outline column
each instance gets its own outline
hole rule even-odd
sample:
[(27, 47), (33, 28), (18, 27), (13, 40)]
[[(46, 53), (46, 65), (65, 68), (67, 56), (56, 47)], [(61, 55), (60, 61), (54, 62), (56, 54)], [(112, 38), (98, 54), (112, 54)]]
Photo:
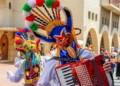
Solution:
[(119, 19), (118, 30), (118, 47), (120, 50), (120, 40), (119, 42), (120, 38), (120, 17), (119, 15)]
[(109, 36), (112, 30), (112, 11), (110, 12), (110, 16), (109, 27)]
[[(112, 11), (111, 10), (110, 15), (109, 28), (109, 33), (108, 34), (109, 38), (110, 38), (112, 38), (111, 37), (112, 29)], [(110, 39), (110, 40), (109, 43), (110, 41), (109, 45), (110, 43), (109, 48), (109, 52), (111, 52), (111, 40), (112, 39)]]

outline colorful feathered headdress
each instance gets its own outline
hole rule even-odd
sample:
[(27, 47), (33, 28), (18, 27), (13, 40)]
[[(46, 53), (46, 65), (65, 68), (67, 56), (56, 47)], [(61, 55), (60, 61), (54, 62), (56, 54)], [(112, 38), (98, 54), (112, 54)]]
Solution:
[[(27, 27), (32, 30), (35, 35), (41, 39), (47, 42), (52, 43), (58, 45), (56, 46), (57, 50), (57, 55), (59, 58), (60, 52), (60, 46), (62, 46), (69, 47), (67, 46), (72, 45), (73, 41), (76, 43), (77, 43), (76, 39), (76, 35), (79, 35), (81, 32), (82, 31), (78, 28), (74, 28), (72, 22), (72, 17), (71, 13), (69, 9), (61, 5), (59, 0), (28, 0), (28, 3), (24, 4), (23, 10), (23, 14), (25, 21), (25, 23), (26, 27)], [(61, 16), (61, 11), (63, 11), (65, 15), (66, 19), (67, 20), (62, 21)], [(68, 48), (74, 52), (73, 48), (70, 47)], [(79, 30), (77, 34), (75, 30)]]
[[(68, 33), (72, 33), (72, 34), (75, 40), (76, 38), (75, 29), (77, 28), (73, 28), (72, 23), (72, 19), (70, 11), (65, 7), (64, 7), (61, 5), (59, 0), (28, 0), (28, 3), (25, 4), (23, 8), (23, 13), (25, 20), (25, 25), (32, 30), (37, 37), (39, 37), (45, 41), (50, 42), (56, 42), (56, 38), (62, 38), (60, 39), (64, 38), (64, 32), (65, 34)], [(63, 10), (66, 16), (66, 21), (62, 21), (60, 15), (61, 8)], [(49, 9), (46, 8), (48, 7)], [(81, 34), (81, 29), (80, 32)], [(51, 15), (52, 14), (54, 15)]]

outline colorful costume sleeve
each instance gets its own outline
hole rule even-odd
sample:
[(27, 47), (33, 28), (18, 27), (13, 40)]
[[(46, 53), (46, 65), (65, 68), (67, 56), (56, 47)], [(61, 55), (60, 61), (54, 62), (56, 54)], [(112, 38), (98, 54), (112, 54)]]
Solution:
[(35, 32), (34, 31), (34, 35), (47, 42), (51, 42), (49, 43), (53, 42), (57, 42), (56, 41), (54, 38), (50, 38), (52, 39), (46, 37), (39, 34), (39, 35)]

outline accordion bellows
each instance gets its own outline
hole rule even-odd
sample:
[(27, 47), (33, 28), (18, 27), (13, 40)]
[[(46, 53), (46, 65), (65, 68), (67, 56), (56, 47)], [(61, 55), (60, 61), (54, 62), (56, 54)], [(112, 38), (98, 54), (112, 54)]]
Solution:
[(61, 85), (62, 86), (110, 86), (108, 82), (108, 79), (104, 71), (102, 60), (105, 57), (102, 55), (98, 55), (100, 56), (97, 56), (94, 58), (86, 61), (78, 62), (71, 63), (63, 65), (60, 66), (56, 68), (57, 75), (60, 83)]

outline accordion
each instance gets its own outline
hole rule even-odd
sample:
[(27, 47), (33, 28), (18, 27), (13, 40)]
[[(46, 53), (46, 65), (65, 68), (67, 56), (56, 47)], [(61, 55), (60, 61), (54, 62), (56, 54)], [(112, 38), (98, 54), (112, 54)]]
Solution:
[(57, 76), (61, 85), (62, 86), (109, 86), (108, 79), (104, 71), (103, 66), (104, 61), (104, 57), (103, 55), (99, 55), (91, 59), (85, 60), (87, 61), (76, 62), (70, 63), (56, 67), (56, 70)]

